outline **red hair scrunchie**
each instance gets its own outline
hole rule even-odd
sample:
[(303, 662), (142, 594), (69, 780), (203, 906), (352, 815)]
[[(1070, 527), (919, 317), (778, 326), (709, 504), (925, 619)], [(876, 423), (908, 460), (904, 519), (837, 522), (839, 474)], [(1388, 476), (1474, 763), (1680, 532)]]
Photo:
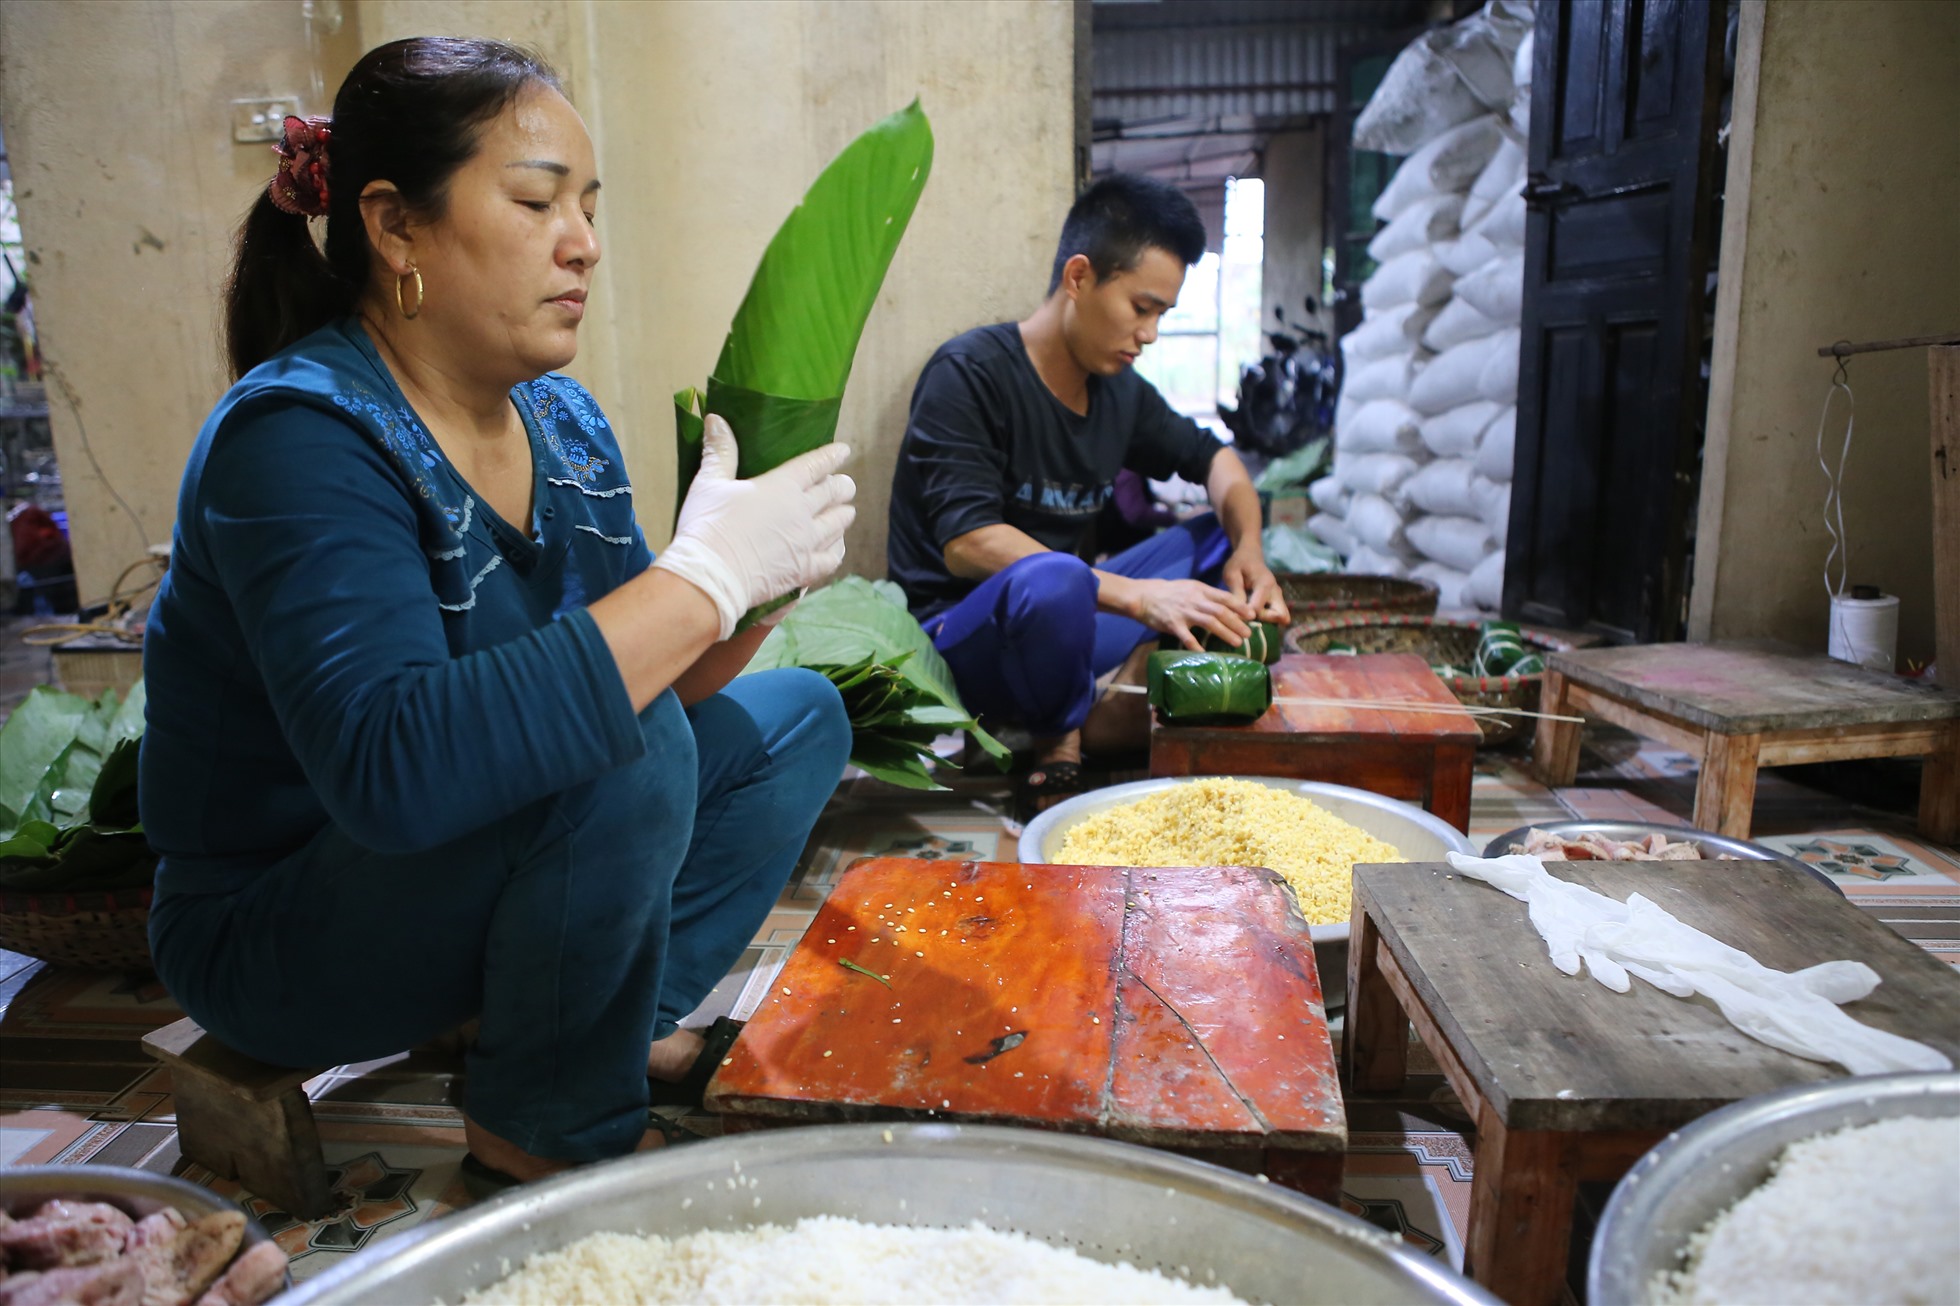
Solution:
[(289, 115), (284, 118), (282, 139), (271, 148), (280, 158), (278, 169), (268, 186), (269, 196), (276, 207), (287, 213), (306, 217), (321, 216), (327, 212), (329, 200), (327, 151), (331, 137), (331, 120), (321, 118), (305, 119)]

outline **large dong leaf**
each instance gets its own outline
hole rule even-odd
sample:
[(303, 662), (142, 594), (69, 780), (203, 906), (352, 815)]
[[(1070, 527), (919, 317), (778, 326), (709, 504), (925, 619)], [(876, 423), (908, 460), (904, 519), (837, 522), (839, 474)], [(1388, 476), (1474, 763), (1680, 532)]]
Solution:
[(749, 478), (833, 439), (838, 409), (863, 329), (930, 172), (933, 150), (930, 124), (917, 102), (876, 124), (833, 159), (770, 241), (733, 322), (705, 393), (691, 389), (676, 393), (678, 494), (683, 499), (699, 465), (703, 416), (714, 411), (728, 420), (740, 447), (738, 475)]
[(44, 802), (53, 789), (50, 772), (67, 754), (92, 712), (90, 700), (45, 685), (34, 688), (0, 728), (0, 819), (8, 835), (29, 815), (44, 819), (48, 814)]

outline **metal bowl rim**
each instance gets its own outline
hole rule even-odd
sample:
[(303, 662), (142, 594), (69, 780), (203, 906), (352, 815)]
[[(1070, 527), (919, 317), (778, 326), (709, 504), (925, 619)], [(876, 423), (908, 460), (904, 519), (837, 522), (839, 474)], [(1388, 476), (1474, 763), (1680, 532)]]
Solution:
[[(1475, 856), (1476, 850), (1466, 835), (1447, 822), (1412, 803), (1354, 787), (1285, 777), (1238, 774), (1226, 776), (1185, 776), (1157, 777), (1110, 786), (1076, 795), (1038, 814), (1024, 827), (1019, 846), (1019, 861), (1028, 864), (1049, 864), (1041, 844), (1060, 825), (1066, 813), (1082, 820), (1105, 807), (1131, 801), (1175, 786), (1208, 779), (1244, 780), (1285, 788), (1308, 798), (1318, 795), (1348, 799), (1407, 818), (1444, 843), (1448, 849)], [(1309, 926), (1311, 941), (1318, 943), (1348, 942), (1350, 935), (1350, 922)], [(1092, 810), (1087, 805), (1092, 802), (1100, 804)]]
[[(1790, 1086), (1732, 1103), (1671, 1132), (1640, 1158), (1617, 1183), (1600, 1218), (1588, 1260), (1586, 1300), (1596, 1306), (1629, 1306), (1645, 1302), (1645, 1282), (1626, 1283), (1645, 1249), (1637, 1240), (1653, 1236), (1644, 1226), (1653, 1219), (1651, 1192), (1667, 1196), (1688, 1173), (1723, 1163), (1723, 1150), (1783, 1122), (1802, 1120), (1866, 1101), (1923, 1098), (1930, 1104), (1943, 1103), (1948, 1109), (1929, 1112), (1936, 1115), (1960, 1115), (1960, 1070), (1846, 1077)], [(1712, 1219), (1753, 1188), (1727, 1200), (1702, 1220)], [(1834, 1122), (1799, 1137), (1805, 1137), (1847, 1126)], [(1875, 1116), (1861, 1123), (1876, 1123), (1891, 1117)]]
[(1653, 833), (1690, 839), (1703, 847), (1736, 854), (1740, 859), (1776, 862), (1816, 878), (1843, 897), (1845, 890), (1819, 869), (1766, 846), (1689, 826), (1649, 822), (1597, 820), (1567, 820), (1529, 824), (1507, 831), (1486, 842), (1482, 856), (1493, 857), (1522, 846), (1530, 830), (1573, 835), (1595, 833), (1607, 838), (1626, 838)]
[(804, 1126), (725, 1136), (676, 1150), (659, 1149), (582, 1167), (460, 1210), (348, 1257), (345, 1262), (301, 1283), (280, 1299), (283, 1306), (335, 1300), (342, 1287), (357, 1293), (392, 1260), (444, 1242), (461, 1241), (481, 1225), (515, 1229), (557, 1205), (580, 1205), (572, 1199), (588, 1188), (603, 1196), (606, 1189), (637, 1178), (636, 1191), (676, 1181), (662, 1176), (663, 1170), (690, 1171), (710, 1163), (719, 1174), (729, 1163), (757, 1165), (780, 1159), (788, 1143), (801, 1149), (800, 1161), (815, 1163), (850, 1155), (891, 1155), (894, 1149), (950, 1149), (977, 1157), (1028, 1153), (1033, 1160), (1074, 1160), (1090, 1171), (1121, 1169), (1171, 1187), (1184, 1180), (1192, 1195), (1250, 1206), (1277, 1223), (1346, 1238), (1385, 1258), (1394, 1268), (1454, 1306), (1502, 1306), (1489, 1292), (1357, 1217), (1335, 1207), (1211, 1163), (1113, 1139), (989, 1125), (860, 1123)]

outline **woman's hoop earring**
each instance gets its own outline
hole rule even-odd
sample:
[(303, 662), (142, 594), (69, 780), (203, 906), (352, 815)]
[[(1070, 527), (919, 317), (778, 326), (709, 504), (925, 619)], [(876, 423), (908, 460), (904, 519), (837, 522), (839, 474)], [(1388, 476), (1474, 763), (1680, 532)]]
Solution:
[[(398, 309), (405, 320), (413, 320), (418, 317), (424, 303), (424, 291), (422, 279), (418, 270), (412, 263), (407, 273), (398, 275), (395, 287), (395, 296)], [(403, 304), (403, 281), (413, 277), (415, 297), (413, 310)]]

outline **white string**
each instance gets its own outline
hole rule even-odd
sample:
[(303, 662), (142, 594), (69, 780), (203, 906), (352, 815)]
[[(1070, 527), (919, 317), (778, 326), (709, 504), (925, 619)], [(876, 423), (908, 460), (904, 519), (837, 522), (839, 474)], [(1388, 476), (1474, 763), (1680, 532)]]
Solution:
[[(1849, 385), (1845, 367), (1841, 359), (1837, 371), (1827, 392), (1818, 427), (1816, 447), (1818, 461), (1827, 483), (1823, 517), (1824, 526), (1832, 542), (1825, 561), (1823, 575), (1827, 596), (1834, 598), (1844, 593), (1849, 563), (1849, 541), (1843, 522), (1841, 489), (1845, 464), (1852, 439), (1855, 421), (1855, 397)], [(1835, 474), (1825, 458), (1823, 441), (1832, 401), (1839, 390), (1846, 394), (1847, 412), (1843, 445)], [(1839, 565), (1837, 585), (1832, 584), (1831, 570), (1834, 559)]]

